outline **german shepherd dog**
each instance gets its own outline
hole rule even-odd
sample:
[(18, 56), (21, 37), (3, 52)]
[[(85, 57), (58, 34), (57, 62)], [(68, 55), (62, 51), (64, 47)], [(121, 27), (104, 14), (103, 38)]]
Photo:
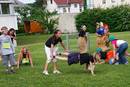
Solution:
[(81, 64), (86, 64), (86, 70), (89, 70), (94, 77), (95, 75), (94, 71), (95, 69), (95, 64), (96, 60), (94, 56), (88, 53), (84, 53), (80, 54), (80, 64), (83, 65)]
[[(79, 55), (81, 56), (80, 57), (79, 61), (81, 65), (86, 64), (86, 70), (90, 71), (93, 76), (95, 76), (94, 70), (95, 70), (96, 59), (95, 56), (92, 55), (88, 53), (83, 53)], [(68, 53), (60, 53), (61, 58), (60, 59), (64, 60), (62, 59), (67, 60), (69, 59), (63, 57), (67, 56), (66, 57), (70, 54)]]

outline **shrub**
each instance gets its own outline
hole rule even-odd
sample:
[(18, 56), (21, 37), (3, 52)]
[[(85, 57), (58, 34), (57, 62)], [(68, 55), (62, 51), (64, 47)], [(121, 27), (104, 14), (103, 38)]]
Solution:
[(78, 31), (80, 28), (80, 26), (85, 25), (87, 25), (88, 32), (93, 33), (96, 31), (96, 22), (100, 22), (101, 21), (108, 24), (110, 26), (110, 30), (111, 32), (128, 31), (130, 30), (130, 6), (126, 5), (124, 6), (120, 6), (104, 9), (98, 8), (90, 9), (86, 9), (85, 11), (81, 13), (76, 16), (76, 26)]

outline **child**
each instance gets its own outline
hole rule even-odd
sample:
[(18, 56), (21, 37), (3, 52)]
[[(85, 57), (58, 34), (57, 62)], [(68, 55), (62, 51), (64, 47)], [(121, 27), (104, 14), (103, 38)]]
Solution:
[(128, 43), (127, 42), (123, 40), (119, 40), (114, 37), (116, 36), (111, 35), (110, 34), (109, 39), (112, 45), (114, 53), (114, 56), (116, 59), (117, 60), (115, 64), (128, 64), (128, 62), (125, 56), (126, 55), (126, 51), (128, 48)]
[(86, 25), (82, 26), (79, 33), (78, 42), (79, 52), (82, 53), (86, 53), (87, 51), (87, 43), (86, 30), (86, 26), (84, 26)]
[(24, 47), (22, 48), (21, 49), (21, 50), (18, 56), (17, 64), (17, 68), (19, 68), (19, 64), (30, 64), (32, 68), (33, 66), (32, 57), (28, 49)]
[(9, 28), (8, 34), (11, 38), (11, 40), (14, 46), (14, 48), (17, 46), (16, 37), (15, 29), (11, 28), (10, 30)]
[(56, 56), (57, 48), (56, 50), (56, 45), (60, 42), (61, 45), (64, 49), (66, 52), (66, 49), (62, 41), (61, 36), (61, 31), (60, 30), (56, 30), (54, 33), (54, 35), (49, 38), (45, 43), (45, 50), (47, 58), (43, 73), (43, 74), (48, 75), (49, 75), (48, 70), (48, 65), (52, 60), (54, 68), (53, 74), (54, 73), (59, 73), (61, 72), (57, 70), (57, 66), (56, 61), (57, 61)]
[[(16, 64), (16, 62), (14, 56), (14, 51), (13, 44), (10, 37), (7, 33), (8, 33), (8, 28), (4, 26), (4, 27), (1, 28), (2, 35), (0, 37), (0, 48), (2, 56), (2, 60), (3, 64), (6, 68), (6, 72), (9, 73), (15, 73), (14, 67)], [(11, 67), (8, 66), (8, 63), (10, 62)]]

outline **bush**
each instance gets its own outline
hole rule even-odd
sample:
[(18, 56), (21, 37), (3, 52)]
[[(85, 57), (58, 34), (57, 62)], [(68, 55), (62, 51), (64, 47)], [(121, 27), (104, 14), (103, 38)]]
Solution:
[(24, 25), (23, 24), (19, 24), (18, 26), (18, 30), (15, 32), (18, 34), (25, 33), (24, 29)]
[(80, 26), (85, 25), (87, 25), (88, 32), (93, 33), (96, 31), (96, 22), (100, 22), (101, 21), (108, 24), (110, 26), (110, 30), (111, 32), (128, 31), (130, 30), (130, 6), (126, 5), (124, 6), (120, 6), (104, 9), (98, 8), (92, 9), (88, 9), (81, 13), (76, 16), (76, 26), (78, 31), (80, 28)]

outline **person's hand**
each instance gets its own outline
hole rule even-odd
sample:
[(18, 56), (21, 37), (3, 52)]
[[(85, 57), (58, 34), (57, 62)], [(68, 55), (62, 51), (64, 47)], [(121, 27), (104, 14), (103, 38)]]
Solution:
[(64, 52), (69, 52), (69, 50), (68, 49), (64, 49)]

